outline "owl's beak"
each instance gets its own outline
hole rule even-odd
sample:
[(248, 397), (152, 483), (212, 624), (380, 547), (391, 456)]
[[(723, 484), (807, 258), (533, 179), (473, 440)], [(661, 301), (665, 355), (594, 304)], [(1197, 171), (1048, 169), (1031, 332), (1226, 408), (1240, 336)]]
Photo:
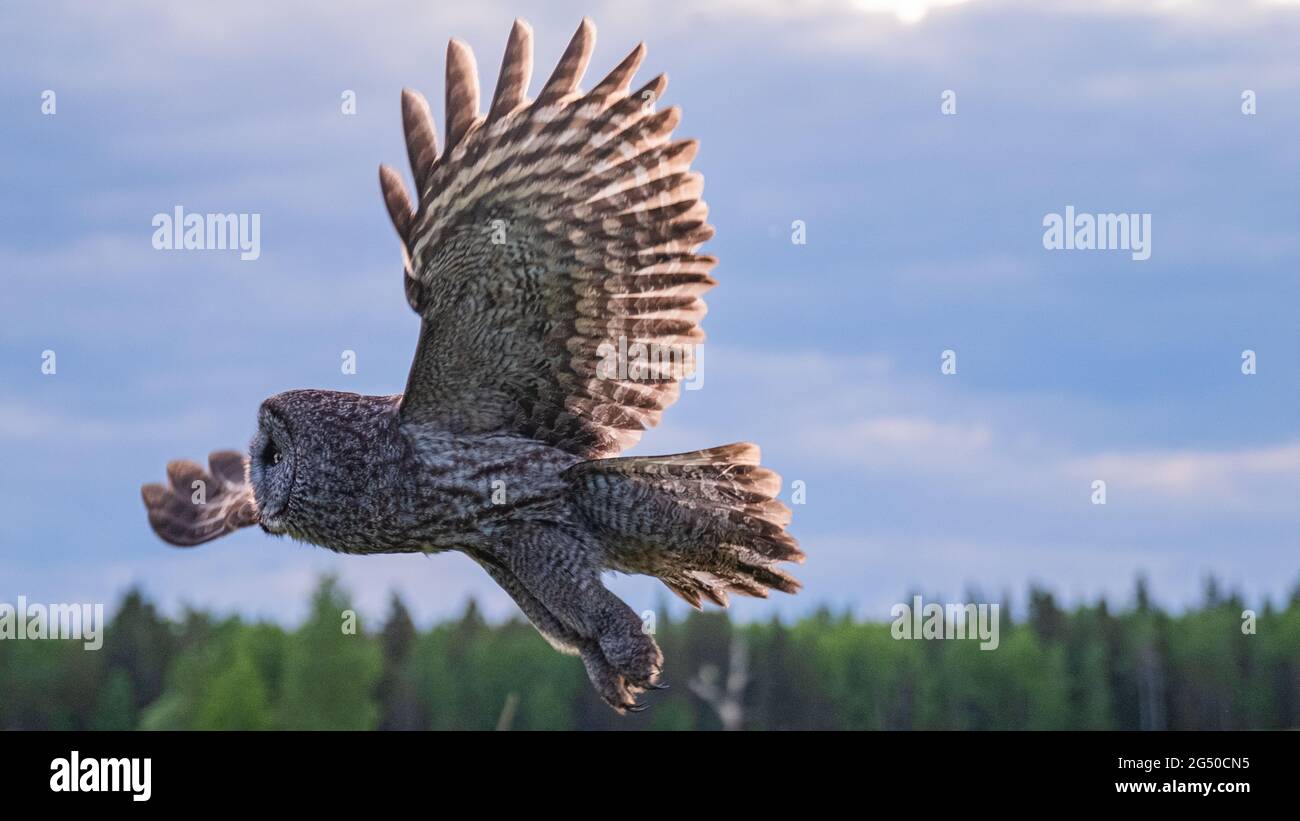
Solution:
[(262, 529), (269, 534), (278, 535), (285, 533), (287, 529), (287, 525), (283, 518), (283, 507), (272, 510), (265, 510), (260, 512), (257, 522)]

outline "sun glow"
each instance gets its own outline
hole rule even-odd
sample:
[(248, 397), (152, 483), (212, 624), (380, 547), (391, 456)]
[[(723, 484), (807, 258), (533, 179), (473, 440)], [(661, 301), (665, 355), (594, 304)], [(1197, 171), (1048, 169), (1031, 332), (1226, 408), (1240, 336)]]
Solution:
[(923, 20), (932, 8), (950, 6), (968, 2), (968, 0), (853, 0), (852, 6), (861, 11), (869, 13), (892, 13), (902, 24), (913, 25)]

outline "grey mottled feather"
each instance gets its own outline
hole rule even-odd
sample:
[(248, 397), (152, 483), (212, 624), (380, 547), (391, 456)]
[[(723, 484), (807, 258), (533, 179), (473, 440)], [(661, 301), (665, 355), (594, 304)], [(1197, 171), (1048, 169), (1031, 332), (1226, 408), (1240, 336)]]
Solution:
[[(448, 48), (446, 153), (439, 155), (428, 104), (417, 92), (402, 92), (402, 117), (417, 198), (411, 202), (395, 169), (380, 167), (381, 191), (406, 255), (403, 278), (408, 302), (421, 317), (421, 335), (405, 395), (370, 396), (319, 390), (292, 390), (264, 400), (247, 454), (213, 453), (208, 471), (184, 460), (168, 465), (169, 484), (141, 488), (151, 526), (167, 542), (188, 547), (249, 525), (348, 554), (464, 552), (485, 568), (554, 647), (579, 655), (598, 694), (616, 710), (636, 710), (638, 694), (659, 686), (663, 656), (635, 613), (602, 585), (603, 571), (652, 574), (693, 605), (727, 603), (729, 592), (763, 597), (772, 589), (793, 593), (799, 586), (778, 564), (803, 561), (798, 545), (785, 530), (791, 511), (777, 500), (780, 477), (759, 465), (758, 448), (744, 443), (667, 456), (606, 459), (637, 439), (678, 396), (678, 381), (690, 373), (714, 259), (695, 253), (709, 235), (700, 176), (689, 170), (698, 144), (668, 139), (680, 116), (676, 109), (654, 110), (667, 82), (661, 75), (630, 94), (631, 77), (645, 54), (640, 45), (587, 94), (579, 87), (594, 45), (595, 28), (585, 19), (534, 103), (527, 100), (532, 54), (532, 31), (520, 21), (513, 28), (488, 114), (481, 117), (473, 54), (456, 40)], [(629, 351), (655, 343), (685, 355), (625, 372), (607, 370), (610, 349)], [(208, 496), (196, 504), (192, 484), (202, 481)]]

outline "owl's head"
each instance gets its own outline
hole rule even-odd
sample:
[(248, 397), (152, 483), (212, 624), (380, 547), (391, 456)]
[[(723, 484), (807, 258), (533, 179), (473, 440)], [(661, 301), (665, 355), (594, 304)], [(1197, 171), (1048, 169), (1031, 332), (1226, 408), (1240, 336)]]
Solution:
[(296, 452), (291, 419), (281, 395), (266, 400), (259, 409), (257, 430), (250, 445), (250, 478), (260, 515), (260, 525), (269, 533), (285, 533), (291, 521), (290, 511), (296, 471)]
[(405, 442), (396, 425), (399, 396), (377, 397), (325, 390), (291, 390), (266, 399), (259, 410), (257, 431), (250, 444), (249, 475), (263, 530), (329, 546), (339, 544), (370, 525), (365, 513), (380, 508), (390, 489), (388, 482), (400, 482), (399, 466)]

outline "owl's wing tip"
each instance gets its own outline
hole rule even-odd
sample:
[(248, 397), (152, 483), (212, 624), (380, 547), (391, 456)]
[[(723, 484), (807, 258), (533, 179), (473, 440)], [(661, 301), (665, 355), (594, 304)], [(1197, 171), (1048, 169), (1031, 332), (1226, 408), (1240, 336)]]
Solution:
[(247, 457), (239, 451), (221, 450), (209, 454), (209, 471), (189, 460), (172, 460), (167, 466), (168, 483), (146, 483), (141, 486), (140, 492), (150, 526), (159, 538), (175, 547), (193, 547), (258, 522), (259, 516), (252, 488), (247, 479)]

